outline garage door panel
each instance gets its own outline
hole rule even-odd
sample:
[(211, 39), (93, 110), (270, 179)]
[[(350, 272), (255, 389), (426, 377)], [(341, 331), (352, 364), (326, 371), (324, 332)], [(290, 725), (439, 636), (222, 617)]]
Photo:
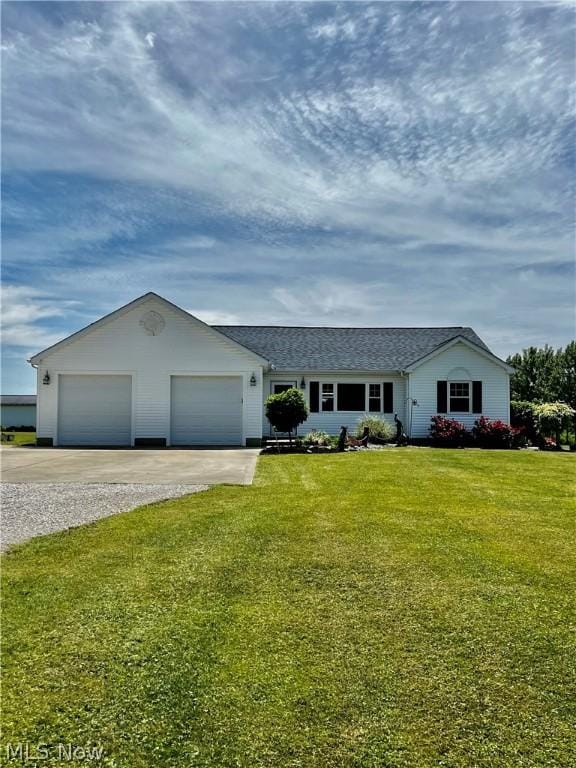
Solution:
[(173, 376), (171, 383), (171, 445), (240, 445), (242, 441), (242, 379), (238, 377), (207, 377)]
[(131, 376), (121, 375), (59, 375), (59, 386), (58, 441), (60, 445), (131, 445), (131, 401), (132, 383)]

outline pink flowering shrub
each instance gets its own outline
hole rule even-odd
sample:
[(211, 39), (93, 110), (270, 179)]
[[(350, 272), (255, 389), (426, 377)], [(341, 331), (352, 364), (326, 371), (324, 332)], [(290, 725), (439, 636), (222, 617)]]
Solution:
[(475, 441), (480, 447), (491, 448), (508, 448), (512, 447), (514, 436), (513, 429), (506, 423), (501, 420), (492, 420), (482, 415), (475, 423), (473, 430)]
[(556, 440), (549, 436), (545, 436), (541, 438), (541, 450), (557, 450), (558, 446)]
[(432, 440), (435, 445), (443, 447), (460, 447), (466, 444), (470, 441), (470, 434), (462, 423), (452, 419), (441, 416), (433, 416), (431, 420), (430, 435)]

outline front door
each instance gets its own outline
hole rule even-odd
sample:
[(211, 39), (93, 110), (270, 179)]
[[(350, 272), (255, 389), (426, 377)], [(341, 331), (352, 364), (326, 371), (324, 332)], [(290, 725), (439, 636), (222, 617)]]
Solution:
[[(271, 394), (278, 394), (283, 392), (291, 388), (297, 388), (299, 384), (295, 381), (275, 381), (271, 383)], [(269, 423), (269, 432), (272, 437), (274, 433), (272, 426)], [(279, 435), (284, 433), (278, 433)]]

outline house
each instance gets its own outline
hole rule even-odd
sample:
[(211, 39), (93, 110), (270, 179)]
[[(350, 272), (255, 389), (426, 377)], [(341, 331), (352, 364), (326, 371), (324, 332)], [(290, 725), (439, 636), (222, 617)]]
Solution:
[(38, 402), (37, 439), (43, 445), (237, 445), (256, 446), (270, 431), (264, 408), (267, 395), (295, 386), (303, 391), (311, 412), (300, 433), (319, 428), (335, 435), (342, 424), (352, 427), (367, 412), (392, 420), (397, 412), (411, 438), (426, 438), (433, 414), (449, 414), (470, 427), (479, 414), (509, 421), (509, 366), (493, 354), (472, 329), (463, 327), (437, 328), (351, 328), (247, 326), (211, 326), (154, 293), (148, 293), (32, 357), (29, 362), (37, 369)]
[(3, 428), (24, 427), (30, 427), (31, 431), (34, 431), (36, 422), (36, 395), (0, 395), (0, 423)]

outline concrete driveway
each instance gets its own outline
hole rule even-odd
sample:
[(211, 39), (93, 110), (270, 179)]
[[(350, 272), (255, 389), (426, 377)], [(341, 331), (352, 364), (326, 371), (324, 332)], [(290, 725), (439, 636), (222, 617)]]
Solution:
[(189, 484), (209, 485), (223, 483), (251, 485), (260, 449), (185, 449), (143, 450), (59, 449), (3, 447), (0, 451), (1, 478), (4, 483), (95, 483), (164, 484), (168, 485)]

